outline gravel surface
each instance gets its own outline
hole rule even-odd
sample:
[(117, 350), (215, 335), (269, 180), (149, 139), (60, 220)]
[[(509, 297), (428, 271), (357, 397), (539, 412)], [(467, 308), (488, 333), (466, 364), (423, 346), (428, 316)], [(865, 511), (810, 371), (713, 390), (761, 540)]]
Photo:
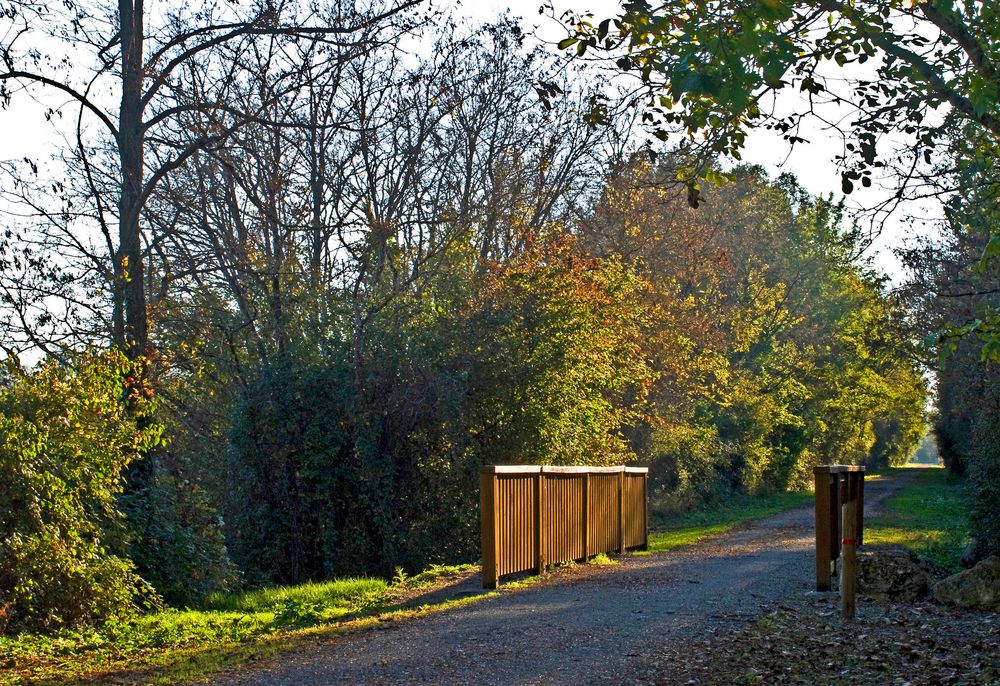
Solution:
[[(217, 686), (363, 684), (557, 684), (642, 682), (642, 664), (669, 644), (673, 650), (690, 643), (693, 650), (708, 637), (732, 632), (777, 609), (788, 597), (800, 597), (813, 589), (813, 507), (807, 506), (744, 525), (728, 533), (685, 548), (648, 556), (626, 556), (615, 566), (577, 565), (525, 589), (509, 591), (473, 604), (410, 621), (394, 622), (339, 637), (305, 651), (285, 655), (211, 679)], [(910, 477), (906, 475), (866, 483), (866, 514), (872, 515), (887, 496), (904, 486)]]

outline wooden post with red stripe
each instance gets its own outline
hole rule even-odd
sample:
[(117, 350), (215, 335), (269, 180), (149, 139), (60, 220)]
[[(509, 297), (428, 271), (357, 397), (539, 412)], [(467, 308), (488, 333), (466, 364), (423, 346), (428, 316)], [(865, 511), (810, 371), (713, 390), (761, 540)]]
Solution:
[(842, 616), (847, 619), (855, 618), (856, 580), (857, 567), (856, 552), (858, 529), (858, 518), (857, 509), (859, 500), (855, 497), (848, 497), (842, 508), (842, 531), (841, 568), (840, 587)]

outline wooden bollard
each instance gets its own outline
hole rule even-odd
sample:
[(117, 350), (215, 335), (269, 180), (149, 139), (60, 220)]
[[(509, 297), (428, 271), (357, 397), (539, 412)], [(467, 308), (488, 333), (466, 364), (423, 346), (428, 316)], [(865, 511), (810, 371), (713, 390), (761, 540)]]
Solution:
[(830, 475), (827, 469), (817, 466), (814, 471), (815, 475), (815, 513), (816, 547), (816, 591), (829, 591), (831, 587), (831, 568), (832, 564), (831, 547), (832, 528), (829, 521), (829, 512), (831, 505)]
[(842, 508), (842, 538), (840, 587), (842, 616), (847, 619), (855, 618), (856, 580), (857, 569), (856, 550), (858, 529), (857, 524), (857, 515), (858, 499), (849, 496)]

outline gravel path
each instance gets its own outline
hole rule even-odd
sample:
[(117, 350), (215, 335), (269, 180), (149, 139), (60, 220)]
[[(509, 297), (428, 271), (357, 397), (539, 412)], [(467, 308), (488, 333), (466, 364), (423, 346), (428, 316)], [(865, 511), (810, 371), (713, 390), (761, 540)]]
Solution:
[[(813, 511), (811, 505), (746, 524), (733, 531), (692, 546), (652, 556), (627, 556), (616, 566), (579, 565), (529, 588), (507, 592), (480, 602), (414, 620), (382, 624), (376, 629), (356, 632), (296, 654), (286, 654), (266, 663), (246, 667), (211, 681), (218, 686), (364, 684), (559, 684), (639, 682), (645, 657), (666, 645), (678, 646), (747, 624), (782, 603), (783, 599), (810, 591), (813, 583)], [(878, 510), (883, 500), (912, 479), (909, 474), (866, 483), (866, 515)]]

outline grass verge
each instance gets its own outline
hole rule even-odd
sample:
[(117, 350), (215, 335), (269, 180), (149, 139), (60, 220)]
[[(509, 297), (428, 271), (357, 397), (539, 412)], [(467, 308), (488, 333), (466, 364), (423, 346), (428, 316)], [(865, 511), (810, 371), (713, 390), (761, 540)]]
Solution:
[(653, 514), (649, 541), (649, 549), (635, 554), (649, 554), (667, 551), (682, 546), (696, 543), (710, 536), (724, 533), (747, 521), (764, 517), (813, 502), (813, 495), (811, 491), (777, 493), (763, 496), (745, 496), (734, 500), (723, 506), (676, 515)]
[(958, 571), (962, 550), (969, 541), (969, 518), (971, 502), (967, 487), (962, 483), (953, 483), (948, 480), (945, 470), (928, 468), (916, 473), (914, 482), (887, 500), (884, 513), (865, 524), (865, 544), (902, 544), (947, 570)]
[(65, 631), (50, 635), (0, 636), (0, 684), (145, 684), (177, 683), (250, 660), (268, 656), (382, 622), (396, 621), (454, 607), (491, 595), (485, 592), (456, 597), (434, 593), (464, 579), (476, 566), (436, 566), (411, 578), (400, 575), (391, 583), (380, 579), (352, 579), (267, 589), (242, 594), (218, 595), (208, 599), (203, 609), (169, 610), (139, 617), (134, 621), (107, 624), (99, 630)]

